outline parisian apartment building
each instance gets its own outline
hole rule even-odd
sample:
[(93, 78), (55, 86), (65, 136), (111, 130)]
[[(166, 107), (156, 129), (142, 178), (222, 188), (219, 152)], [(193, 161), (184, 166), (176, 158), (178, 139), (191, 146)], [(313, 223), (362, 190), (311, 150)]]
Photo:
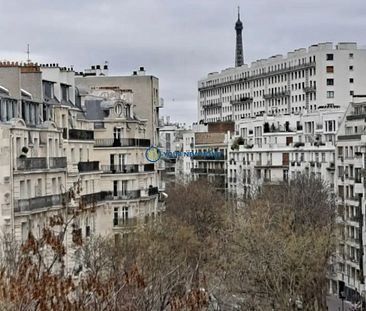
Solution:
[[(0, 224), (2, 232), (9, 232), (20, 242), (27, 239), (29, 232), (36, 236), (41, 234), (43, 228), (47, 223), (49, 216), (59, 214), (68, 216), (65, 210), (82, 201), (86, 208), (73, 225), (74, 230), (79, 230), (83, 238), (97, 234), (119, 236), (128, 232), (134, 227), (158, 216), (163, 207), (159, 193), (162, 189), (161, 174), (154, 163), (147, 161), (145, 157), (145, 148), (158, 143), (158, 124), (160, 104), (159, 95), (159, 82), (157, 78), (146, 74), (143, 68), (129, 76), (108, 76), (108, 64), (94, 66), (84, 72), (75, 73), (71, 68), (61, 67), (57, 64), (42, 64), (4, 62), (0, 64), (0, 133), (1, 140), (0, 167), (1, 209)], [(65, 205), (64, 195), (66, 191), (76, 185), (80, 185), (80, 194)]]

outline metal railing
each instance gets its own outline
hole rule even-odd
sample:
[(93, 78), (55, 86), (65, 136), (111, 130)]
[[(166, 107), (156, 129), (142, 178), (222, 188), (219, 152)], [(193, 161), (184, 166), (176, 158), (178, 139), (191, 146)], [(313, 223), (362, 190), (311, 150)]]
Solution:
[(113, 226), (116, 227), (116, 226), (123, 227), (127, 228), (136, 227), (138, 222), (136, 217), (134, 218), (113, 218)]
[(58, 168), (66, 168), (67, 166), (67, 158), (65, 157), (51, 157), (49, 160), (49, 167), (53, 169)]
[(111, 174), (120, 173), (124, 173), (128, 174), (129, 173), (138, 173), (139, 171), (139, 166), (137, 165), (102, 165), (101, 167), (103, 172), (108, 173), (113, 173)]
[(128, 191), (119, 191), (109, 192), (106, 196), (106, 200), (126, 200), (137, 199), (141, 197), (141, 190), (130, 190)]
[(47, 169), (48, 168), (47, 163), (47, 158), (45, 157), (36, 157), (32, 158), (18, 158), (17, 161), (17, 170), (21, 170), (25, 171), (30, 170)]
[(191, 157), (193, 160), (225, 160), (225, 156), (223, 155), (195, 155)]
[(100, 192), (83, 195), (81, 197), (82, 202), (85, 204), (89, 204), (96, 203), (101, 201), (105, 201), (111, 193), (112, 192), (102, 191)]
[(20, 199), (15, 201), (14, 212), (26, 212), (33, 211), (38, 209), (56, 206), (62, 204), (62, 199), (65, 198), (66, 200), (66, 196), (61, 194), (55, 194), (57, 195), (52, 195), (36, 197), (27, 199)]
[(63, 131), (63, 137), (64, 139), (75, 140), (94, 140), (94, 131), (90, 130), (74, 129), (69, 129), (68, 132), (66, 128), (64, 128)]
[(150, 145), (150, 140), (148, 139), (125, 138), (116, 139), (111, 138), (113, 139), (97, 139), (95, 142), (95, 147), (149, 147)]
[(149, 188), (148, 189), (148, 195), (150, 196), (159, 194), (159, 192), (158, 187), (151, 187)]
[(205, 174), (207, 173), (207, 169), (205, 168), (191, 168), (191, 172), (194, 173), (198, 173)]
[(78, 164), (78, 168), (79, 172), (85, 172), (98, 171), (99, 169), (99, 161), (88, 161), (86, 162), (79, 162)]
[(220, 169), (214, 168), (216, 169), (208, 169), (208, 173), (211, 174), (217, 174), (219, 175), (226, 174), (226, 170), (224, 169)]
[(145, 164), (144, 167), (144, 172), (150, 172), (155, 170), (155, 167), (153, 163), (149, 164)]

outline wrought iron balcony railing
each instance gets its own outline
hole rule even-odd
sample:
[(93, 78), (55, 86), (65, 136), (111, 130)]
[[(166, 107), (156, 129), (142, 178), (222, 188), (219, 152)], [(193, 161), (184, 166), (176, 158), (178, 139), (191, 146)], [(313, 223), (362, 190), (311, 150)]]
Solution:
[(63, 198), (67, 199), (66, 198), (66, 196), (61, 194), (55, 194), (57, 195), (52, 195), (36, 197), (27, 199), (20, 199), (16, 201), (15, 200), (14, 212), (23, 212), (36, 211), (34, 210), (61, 205), (62, 203)]
[(225, 160), (226, 157), (222, 154), (218, 154), (220, 155), (195, 155), (191, 157), (194, 160)]
[(94, 131), (90, 130), (74, 129), (69, 129), (68, 132), (66, 128), (64, 128), (63, 131), (63, 137), (64, 139), (75, 140), (94, 140)]
[(66, 168), (67, 166), (67, 158), (65, 157), (53, 157), (49, 159), (49, 167), (53, 169), (60, 168)]
[(203, 174), (207, 174), (207, 169), (205, 168), (191, 168), (191, 172), (194, 173)]
[(139, 190), (131, 190), (127, 191), (117, 191), (109, 192), (106, 196), (106, 200), (128, 200), (137, 199), (141, 197), (141, 191)]
[(151, 187), (149, 188), (148, 189), (148, 195), (150, 196), (159, 194), (159, 192), (158, 187)]
[(18, 158), (17, 161), (17, 170), (25, 171), (32, 170), (46, 169), (48, 168), (47, 163), (47, 158), (45, 157), (33, 157), (31, 158)]
[(125, 138), (119, 138), (121, 139), (97, 139), (95, 142), (95, 147), (149, 147), (150, 145), (150, 140), (148, 139)]
[(102, 165), (102, 168), (103, 172), (108, 173), (113, 173), (111, 174), (120, 173), (126, 174), (133, 173), (138, 173), (139, 171), (139, 166), (137, 165)]
[(147, 172), (154, 171), (155, 169), (155, 167), (153, 163), (149, 164), (145, 164), (144, 167), (144, 171)]
[(99, 161), (88, 161), (86, 162), (79, 162), (78, 164), (78, 168), (79, 172), (85, 172), (98, 171), (99, 169)]
[(113, 226), (116, 227), (132, 228), (137, 226), (137, 219), (136, 217), (134, 218), (113, 218)]
[(111, 192), (103, 191), (99, 192), (90, 194), (83, 195), (82, 194), (81, 199), (84, 204), (90, 204), (99, 202), (104, 201), (110, 196)]

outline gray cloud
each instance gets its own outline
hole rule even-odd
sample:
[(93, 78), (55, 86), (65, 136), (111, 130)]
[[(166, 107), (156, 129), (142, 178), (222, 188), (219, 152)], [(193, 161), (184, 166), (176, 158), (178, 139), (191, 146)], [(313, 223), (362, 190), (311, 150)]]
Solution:
[(111, 66), (111, 72), (115, 74), (128, 74), (141, 65), (146, 67), (148, 72), (160, 77), (161, 96), (165, 98), (166, 108), (162, 109), (162, 114), (171, 115), (173, 120), (184, 121), (195, 121), (196, 114), (197, 81), (209, 72), (216, 71), (233, 65), (234, 57), (236, 6), (240, 3), (244, 28), (245, 57), (247, 62), (325, 41), (356, 41), (361, 45), (365, 44), (364, 33), (366, 26), (366, 6), (363, 0), (301, 0), (260, 0), (252, 1), (196, 0), (112, 0), (100, 1), (94, 0), (70, 1), (21, 0), (2, 2), (0, 14), (0, 34), (1, 38), (0, 59), (25, 60), (26, 43), (30, 43), (32, 52), (31, 57), (36, 62), (56, 62), (66, 66), (73, 65), (78, 70), (108, 60)]

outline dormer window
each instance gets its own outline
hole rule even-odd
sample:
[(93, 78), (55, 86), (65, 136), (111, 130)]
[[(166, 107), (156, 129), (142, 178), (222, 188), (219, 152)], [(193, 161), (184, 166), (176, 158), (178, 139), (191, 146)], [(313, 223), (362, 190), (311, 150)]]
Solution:
[(46, 99), (50, 99), (54, 97), (54, 86), (52, 82), (48, 81), (42, 81), (43, 91), (44, 96)]
[(61, 97), (62, 97), (61, 99), (65, 101), (68, 101), (69, 99), (69, 86), (64, 84), (61, 84)]

